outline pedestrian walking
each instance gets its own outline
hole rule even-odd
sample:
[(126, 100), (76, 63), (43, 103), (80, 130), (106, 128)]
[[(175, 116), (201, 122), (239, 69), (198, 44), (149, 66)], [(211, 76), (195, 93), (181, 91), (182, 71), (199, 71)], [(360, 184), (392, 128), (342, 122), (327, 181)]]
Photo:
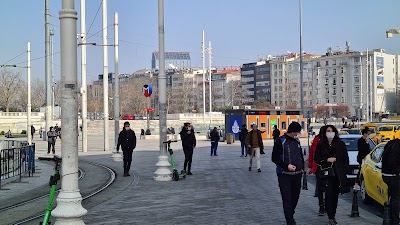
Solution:
[(144, 139), (145, 134), (145, 130), (143, 129), (141, 129), (140, 139)]
[(320, 179), (319, 170), (320, 170), (315, 161), (314, 162), (314, 157), (317, 145), (322, 136), (324, 136), (326, 132), (326, 126), (322, 126), (324, 127), (321, 127), (319, 133), (313, 140), (310, 149), (308, 159), (308, 174), (315, 174), (316, 176), (316, 184), (315, 193), (314, 197), (318, 197), (319, 209), (318, 216), (323, 216), (325, 212), (324, 193), (324, 189), (320, 187), (325, 185), (324, 181)]
[(31, 125), (31, 137), (33, 141), (34, 135), (34, 134), (36, 131), (33, 125)]
[(400, 139), (395, 139), (390, 141), (385, 145), (381, 160), (382, 164), (382, 175), (383, 181), (387, 184), (388, 188), (388, 193), (390, 204), (390, 211), (391, 225), (399, 225), (400, 223), (399, 217), (400, 203), (400, 143)]
[(218, 127), (214, 127), (214, 129), (210, 132), (211, 146), (211, 156), (218, 156), (217, 152), (218, 144), (219, 141), (221, 136), (220, 137), (220, 133), (217, 128)]
[(299, 139), (302, 128), (298, 122), (292, 122), (288, 128), (287, 133), (277, 139), (274, 143), (272, 155), (272, 160), (276, 165), (276, 170), (283, 206), (284, 213), (287, 225), (295, 225), (294, 215), (296, 207), (298, 203), (301, 187), (301, 181), (304, 165), (304, 160), (302, 150)]
[(345, 121), (345, 118), (343, 116), (342, 118), (342, 122), (344, 125)]
[(50, 154), (50, 150), (52, 150), (52, 153), (55, 154), (55, 149), (56, 137), (57, 135), (54, 129), (54, 127), (50, 127), (49, 131), (47, 131), (47, 141), (48, 143), (47, 154)]
[(124, 122), (124, 127), (122, 131), (119, 134), (117, 145), (117, 152), (119, 152), (120, 145), (123, 153), (123, 161), (124, 177), (129, 176), (130, 176), (129, 172), (130, 170), (132, 159), (133, 150), (135, 149), (136, 145), (136, 136), (134, 131), (130, 129), (130, 124), (128, 121)]
[(321, 136), (320, 142), (318, 142), (314, 158), (315, 162), (320, 166), (320, 177), (326, 181), (324, 189), (325, 193), (325, 207), (329, 220), (328, 225), (333, 225), (337, 224), (335, 217), (336, 213), (339, 194), (342, 194), (350, 192), (349, 183), (347, 179), (347, 172), (350, 171), (349, 164), (349, 158), (346, 146), (343, 141), (340, 140), (337, 129), (332, 125), (327, 125), (325, 136)]
[(196, 138), (190, 122), (186, 122), (188, 123), (184, 123), (184, 125), (180, 133), (183, 148), (185, 156), (184, 169), (187, 175), (193, 175), (191, 171), (192, 159), (193, 155), (193, 151), (196, 146)]
[(54, 130), (56, 134), (56, 140), (59, 134), (59, 127), (57, 123), (56, 126), (55, 125)]
[(359, 179), (361, 167), (362, 162), (366, 156), (370, 153), (369, 138), (368, 140), (369, 133), (369, 129), (370, 128), (366, 127), (360, 132), (362, 133), (362, 137), (358, 139), (358, 144), (357, 142), (358, 150), (357, 159), (359, 172), (357, 173), (357, 177), (355, 182), (354, 189), (359, 190), (360, 190), (360, 185), (359, 187), (360, 181), (360, 179)]
[(257, 164), (257, 171), (261, 173), (261, 164), (260, 160), (261, 154), (265, 154), (263, 150), (264, 150), (264, 148), (262, 139), (261, 132), (262, 131), (258, 130), (258, 125), (254, 124), (251, 131), (247, 134), (246, 141), (248, 145), (248, 153), (246, 153), (250, 155), (249, 166), (249, 171), (253, 170), (252, 169), (252, 162), (254, 155), (256, 156)]
[(280, 136), (280, 131), (277, 126), (278, 125), (274, 125), (274, 127), (273, 134), (272, 134), (274, 142), (276, 142), (276, 141)]
[(246, 139), (248, 132), (246, 124), (244, 124), (243, 123), (242, 128), (239, 134), (239, 139), (241, 143), (241, 156), (239, 157), (243, 157), (244, 155), (244, 153), (246, 153), (245, 157), (247, 157), (247, 145), (248, 147), (246, 140)]

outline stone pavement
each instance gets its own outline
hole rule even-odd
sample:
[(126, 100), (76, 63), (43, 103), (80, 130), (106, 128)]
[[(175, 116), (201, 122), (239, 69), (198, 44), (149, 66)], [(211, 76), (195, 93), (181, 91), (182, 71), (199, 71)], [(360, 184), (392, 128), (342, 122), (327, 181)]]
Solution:
[[(156, 143), (145, 140), (147, 148), (140, 147), (134, 152), (133, 169), (133, 176), (126, 178), (121, 176), (117, 179), (135, 179), (131, 186), (111, 199), (95, 207), (90, 209), (84, 220), (87, 224), (272, 224), (276, 225), (285, 224), (280, 193), (278, 187), (275, 168), (270, 159), (271, 155), (272, 141), (266, 141), (266, 154), (262, 156), (262, 172), (258, 174), (254, 164), (252, 172), (248, 171), (248, 158), (240, 158), (239, 142), (235, 142), (232, 146), (221, 142), (218, 151), (219, 156), (210, 156), (210, 147), (200, 147), (195, 149), (192, 172), (195, 174), (179, 181), (159, 182), (153, 180), (158, 153)], [(302, 191), (299, 203), (294, 217), (299, 225), (328, 224), (327, 216), (317, 217), (318, 207), (317, 198), (313, 197), (315, 187), (309, 183), (307, 191)], [(337, 220), (339, 224), (382, 224), (382, 219), (361, 209), (359, 218), (350, 218), (351, 203), (340, 199), (337, 214)], [(172, 147), (176, 149), (175, 154), (178, 170), (182, 168), (183, 158), (180, 143), (174, 143)], [(99, 163), (110, 160), (110, 155), (98, 155), (85, 158)], [(209, 142), (199, 140), (199, 145), (210, 146)], [(117, 171), (120, 175), (123, 171)]]

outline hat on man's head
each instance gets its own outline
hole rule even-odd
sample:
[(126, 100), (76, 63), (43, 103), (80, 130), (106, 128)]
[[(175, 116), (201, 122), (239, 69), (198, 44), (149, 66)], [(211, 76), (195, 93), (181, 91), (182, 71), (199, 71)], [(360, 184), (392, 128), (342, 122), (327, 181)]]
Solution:
[(124, 124), (124, 126), (129, 125), (131, 124), (127, 121), (125, 121)]
[(184, 123), (184, 125), (188, 125), (191, 124), (191, 121), (188, 121)]
[(287, 132), (288, 133), (297, 132), (301, 132), (302, 128), (300, 124), (298, 122), (294, 121), (289, 125)]

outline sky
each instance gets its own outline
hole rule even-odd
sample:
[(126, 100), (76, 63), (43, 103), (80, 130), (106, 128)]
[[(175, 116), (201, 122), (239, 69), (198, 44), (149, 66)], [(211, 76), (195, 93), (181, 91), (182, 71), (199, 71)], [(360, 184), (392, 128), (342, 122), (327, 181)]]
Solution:
[[(166, 51), (187, 51), (191, 53), (192, 67), (202, 67), (201, 46), (202, 30), (204, 30), (206, 43), (212, 41), (213, 55), (213, 66), (239, 66), (244, 63), (254, 62), (267, 55), (278, 55), (290, 52), (299, 52), (299, 0), (165, 0), (165, 41)], [(400, 34), (388, 40), (384, 31), (391, 28), (400, 28), (400, 1), (396, 0), (303, 0), (303, 51), (312, 54), (324, 54), (328, 47), (345, 49), (345, 42), (350, 41), (351, 49), (361, 51), (366, 49), (383, 48), (390, 54), (400, 54)], [(158, 50), (158, 0), (108, 0), (108, 43), (114, 43), (114, 11), (119, 13), (119, 73), (132, 73), (137, 70), (151, 67), (151, 53)], [(0, 9), (2, 34), (0, 38), (0, 64), (16, 64), (23, 67), (27, 65), (26, 42), (31, 41), (32, 79), (45, 79), (44, 0), (1, 0), (2, 5)], [(88, 42), (102, 43), (102, 0), (86, 0), (86, 26), (88, 33)], [(61, 0), (50, 0), (51, 25), (55, 29), (54, 44), (54, 72), (56, 81), (60, 76), (60, 26), (58, 13), (61, 8)], [(89, 81), (94, 80), (103, 72), (103, 64), (102, 47), (87, 46), (87, 72)], [(114, 48), (109, 46), (109, 71), (114, 72)], [(75, 8), (78, 12), (77, 33), (80, 33), (80, 0), (75, 0)], [(78, 77), (80, 77), (80, 48), (78, 48)], [(26, 69), (11, 68), (26, 75)]]

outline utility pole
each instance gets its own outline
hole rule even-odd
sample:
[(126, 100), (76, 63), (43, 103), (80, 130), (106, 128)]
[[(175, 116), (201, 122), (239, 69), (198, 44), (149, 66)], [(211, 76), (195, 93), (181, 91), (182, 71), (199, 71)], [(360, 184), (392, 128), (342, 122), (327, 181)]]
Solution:
[[(82, 104), (81, 110), (82, 128), (82, 150), (83, 152), (87, 152), (87, 101), (87, 84), (86, 80), (87, 76), (86, 49), (86, 20), (85, 11), (86, 9), (85, 4), (86, 0), (81, 0), (80, 3), (80, 10), (81, 18), (80, 22), (81, 34), (81, 44), (82, 42), (81, 49), (81, 91), (80, 89), (82, 100), (81, 98)], [(104, 77), (103, 75), (103, 79), (104, 81)]]
[[(359, 125), (360, 125), (360, 121), (363, 117), (363, 70), (362, 63), (363, 59), (362, 61), (363, 54), (361, 52), (360, 61), (359, 59), (360, 67), (359, 69), (360, 73), (360, 85), (359, 89), (360, 97), (360, 107), (359, 105), (360, 116), (358, 120), (358, 125)], [(357, 126), (359, 127), (360, 127), (360, 126)]]
[(205, 45), (204, 35), (204, 31), (203, 29), (202, 36), (202, 64), (203, 70), (202, 68), (203, 76), (203, 125), (205, 122), (205, 116), (206, 112), (205, 99), (206, 98), (205, 93), (205, 61), (205, 50), (206, 52)]
[(27, 111), (27, 123), (28, 145), (30, 145), (32, 144), (31, 123), (31, 53), (30, 42), (28, 42), (27, 45), (27, 64), (28, 62), (27, 69), (27, 78), (28, 88), (27, 92), (28, 92)]
[[(51, 79), (50, 66), (51, 68), (50, 59), (50, 10), (49, 1), (51, 0), (45, 0), (45, 72), (46, 94), (46, 107), (45, 109), (46, 131), (48, 131), (51, 125), (52, 119), (52, 105), (51, 107), (52, 101), (51, 99), (52, 95), (51, 93), (52, 89)], [(47, 135), (43, 135), (43, 140), (47, 140)]]
[(165, 63), (165, 54), (164, 21), (164, 0), (158, 0), (158, 19), (159, 53), (159, 67), (158, 84), (159, 94), (158, 92), (159, 100), (159, 135), (160, 155), (158, 158), (159, 160), (156, 165), (159, 168), (155, 171), (155, 175), (154, 179), (157, 181), (171, 181), (171, 177), (170, 164), (168, 160), (166, 145), (164, 142), (167, 141), (167, 132), (166, 109), (167, 111), (166, 102), (166, 90), (167, 82), (166, 84)]
[(52, 94), (52, 120), (56, 119), (55, 118), (55, 88), (54, 71), (54, 63), (53, 65), (54, 59), (53, 61), (54, 57), (53, 52), (54, 43), (53, 39), (54, 41), (53, 35), (54, 37), (54, 28), (50, 29), (50, 49), (51, 59), (50, 57), (51, 63), (50, 62), (51, 66), (50, 68), (51, 72), (50, 71), (52, 82), (51, 80)]
[(369, 91), (369, 56), (368, 49), (367, 47), (366, 56), (366, 79), (367, 77), (366, 82), (366, 106), (367, 114), (366, 118), (368, 123), (370, 122), (369, 111), (370, 111), (369, 106), (369, 94), (370, 96)]
[(102, 6), (103, 14), (103, 101), (104, 109), (103, 107), (104, 117), (104, 151), (109, 151), (109, 121), (108, 110), (109, 112), (108, 105), (108, 57), (107, 36), (107, 0), (103, 0)]
[(61, 190), (57, 197), (57, 206), (51, 213), (56, 219), (55, 225), (84, 225), (82, 218), (88, 211), (81, 206), (82, 198), (79, 190), (78, 181), (78, 135), (76, 131), (78, 122), (78, 101), (77, 96), (78, 92), (77, 79), (77, 45), (76, 41), (77, 27), (77, 13), (74, 7), (74, 0), (62, 0), (62, 8), (59, 13), (60, 21), (60, 42), (61, 62), (62, 98), (62, 118), (61, 118), (63, 129), (63, 143), (61, 147), (62, 164), (61, 165)]
[(211, 41), (209, 41), (208, 53), (209, 55), (209, 110), (210, 122), (211, 120), (212, 104), (212, 73), (212, 66), (211, 68), (212, 60), (212, 54)]
[(114, 115), (115, 127), (114, 125), (115, 133), (115, 137), (114, 146), (112, 158), (115, 160), (121, 160), (121, 155), (119, 154), (115, 154), (116, 149), (118, 141), (119, 131), (119, 113), (120, 115), (119, 108), (119, 66), (118, 37), (118, 14), (116, 11), (114, 14), (114, 48), (115, 64), (114, 85)]
[(300, 24), (300, 103), (301, 103), (300, 105), (302, 114), (304, 117), (304, 101), (303, 84), (303, 58), (302, 41), (302, 0), (299, 0), (299, 6)]

